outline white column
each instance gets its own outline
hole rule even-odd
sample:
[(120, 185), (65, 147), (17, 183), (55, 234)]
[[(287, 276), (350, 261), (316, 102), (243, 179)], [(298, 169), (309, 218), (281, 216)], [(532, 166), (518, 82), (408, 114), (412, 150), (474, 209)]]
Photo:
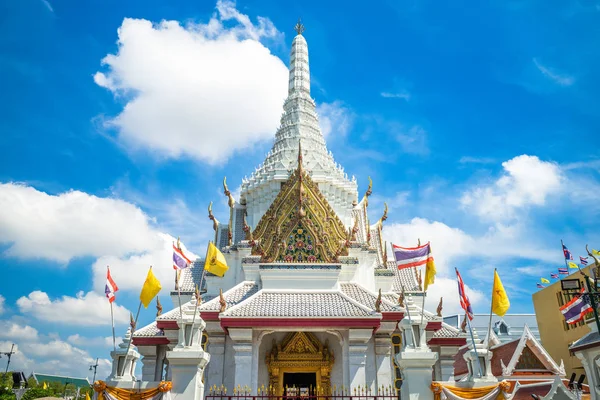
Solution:
[(207, 349), (211, 357), (210, 363), (207, 367), (206, 374), (206, 379), (205, 381), (209, 387), (215, 385), (219, 388), (223, 383), (224, 366), (225, 344), (225, 336), (218, 336), (210, 336)]
[(243, 328), (245, 329), (229, 329), (229, 337), (233, 340), (234, 360), (235, 365), (234, 378), (234, 387), (240, 389), (251, 388), (253, 387), (252, 378), (252, 355), (253, 351), (252, 342), (252, 329)]
[[(167, 352), (167, 357), (172, 378), (172, 385), (171, 396), (173, 400), (202, 400), (204, 397), (204, 385), (202, 381), (202, 377), (206, 366), (210, 359), (210, 355), (201, 348), (201, 340), (202, 332), (205, 327), (205, 323), (200, 316), (199, 312), (195, 307), (195, 299), (183, 308), (182, 318), (178, 321), (179, 329), (179, 343), (173, 350)], [(187, 331), (192, 333), (191, 338), (186, 338), (186, 342), (183, 341), (183, 332), (185, 332), (187, 327), (191, 328)]]
[(349, 336), (348, 357), (349, 361), (349, 385), (351, 390), (355, 388), (362, 387), (366, 384), (366, 372), (367, 344), (372, 336), (372, 329), (349, 329)]
[(402, 400), (433, 400), (434, 397), (430, 387), (432, 382), (433, 369), (433, 365), (437, 362), (438, 354), (431, 351), (427, 344), (426, 332), (425, 330), (427, 323), (426, 319), (422, 321), (418, 312), (414, 305), (410, 295), (406, 301), (406, 308), (408, 308), (413, 319), (408, 318), (408, 312), (398, 326), (402, 332), (404, 340), (402, 352), (396, 355), (395, 361), (401, 370), (402, 374), (403, 382), (401, 390), (401, 396)]
[(155, 376), (157, 361), (157, 346), (141, 346), (137, 349), (143, 357), (141, 360), (142, 364), (142, 381), (155, 381)]
[(132, 337), (132, 332), (131, 327), (129, 327), (122, 343), (115, 350), (110, 353), (113, 361), (112, 366), (112, 370), (107, 380), (109, 381), (122, 383), (123, 382), (133, 382), (136, 380), (134, 374), (136, 364), (140, 357), (140, 353), (131, 345)]
[(391, 339), (388, 335), (382, 336), (377, 335), (375, 338), (375, 347), (376, 369), (376, 380), (373, 385), (375, 386), (371, 388), (373, 393), (376, 393), (377, 387), (384, 386), (384, 387), (393, 386), (392, 371), (391, 348)]

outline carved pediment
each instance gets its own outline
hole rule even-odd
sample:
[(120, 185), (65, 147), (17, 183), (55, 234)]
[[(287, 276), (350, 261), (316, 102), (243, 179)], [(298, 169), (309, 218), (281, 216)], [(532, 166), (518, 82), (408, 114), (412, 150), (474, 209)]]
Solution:
[(302, 168), (302, 159), (300, 154), (298, 162), (298, 168), (282, 186), (280, 191), (268, 210), (263, 216), (252, 234), (255, 244), (252, 251), (252, 255), (261, 255), (262, 262), (337, 262), (339, 256), (348, 254), (346, 246), (346, 231), (343, 224), (318, 188), (318, 186)]

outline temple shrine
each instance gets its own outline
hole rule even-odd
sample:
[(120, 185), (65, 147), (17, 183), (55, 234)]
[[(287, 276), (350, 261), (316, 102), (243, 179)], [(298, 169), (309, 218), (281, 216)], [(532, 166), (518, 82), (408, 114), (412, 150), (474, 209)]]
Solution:
[[(109, 381), (116, 386), (134, 382), (135, 363), (141, 359), (143, 388), (172, 386), (177, 398), (195, 400), (229, 392), (274, 396), (307, 396), (337, 393), (392, 394), (391, 398), (476, 398), (462, 396), (477, 387), (491, 388), (480, 398), (491, 398), (501, 393), (514, 394), (521, 388), (545, 387), (542, 397), (553, 391), (574, 399), (563, 383), (564, 368), (551, 359), (528, 329), (517, 342), (502, 343), (493, 336), (470, 345), (465, 330), (443, 323), (442, 301), (434, 313), (421, 308), (423, 292), (421, 271), (413, 267), (399, 270), (388, 255), (383, 235), (388, 208), (379, 216), (369, 214), (369, 198), (374, 188), (370, 180), (359, 196), (358, 181), (348, 177), (329, 152), (319, 126), (315, 102), (311, 99), (308, 47), (300, 22), (291, 48), (288, 95), (274, 143), (264, 162), (242, 181), (240, 198), (235, 200), (224, 179), (223, 186), (230, 212), (218, 220), (209, 205), (209, 215), (214, 231), (214, 242), (225, 256), (229, 269), (223, 278), (208, 273), (202, 280), (204, 259), (197, 259), (183, 274), (172, 291), (173, 309), (157, 316), (154, 322), (127, 335), (122, 345), (113, 353), (114, 365)], [(193, 294), (198, 283), (203, 289), (202, 302), (198, 302)], [(105, 385), (95, 390), (108, 393)], [(527, 387), (527, 380), (538, 384)], [(183, 304), (179, 307), (178, 290)]]

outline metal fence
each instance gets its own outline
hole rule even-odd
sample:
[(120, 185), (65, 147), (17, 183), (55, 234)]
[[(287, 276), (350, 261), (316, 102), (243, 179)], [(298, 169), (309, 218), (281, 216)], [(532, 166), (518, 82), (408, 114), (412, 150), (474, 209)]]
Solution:
[(373, 391), (367, 386), (350, 388), (335, 385), (328, 390), (320, 387), (284, 387), (283, 393), (279, 393), (273, 388), (267, 388), (262, 386), (253, 394), (251, 388), (238, 386), (232, 390), (228, 390), (224, 386), (218, 387), (214, 386), (205, 391), (205, 400), (400, 400), (400, 391), (390, 386), (386, 387), (382, 386)]

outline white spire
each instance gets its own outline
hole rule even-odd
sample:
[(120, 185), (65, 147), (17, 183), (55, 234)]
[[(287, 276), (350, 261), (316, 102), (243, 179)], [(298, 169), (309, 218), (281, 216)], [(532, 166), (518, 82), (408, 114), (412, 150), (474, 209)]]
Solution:
[(305, 29), (303, 25), (299, 19), (295, 27), (297, 34), (292, 43), (289, 72), (289, 88), (288, 93), (290, 96), (296, 92), (302, 92), (310, 98), (310, 76), (308, 52), (308, 46), (306, 41), (302, 34)]
[(338, 215), (347, 226), (351, 223), (350, 211), (352, 202), (357, 196), (357, 185), (355, 181), (350, 181), (339, 164), (334, 161), (332, 154), (328, 150), (320, 128), (314, 100), (310, 96), (310, 74), (307, 42), (303, 35), (304, 27), (299, 20), (295, 27), (297, 34), (293, 41), (290, 55), (288, 96), (283, 105), (284, 110), (272, 149), (268, 153), (263, 163), (242, 186), (241, 194), (246, 200), (249, 226), (256, 226), (260, 218), (268, 208), (278, 192), (278, 186), (272, 183), (286, 181), (290, 174), (297, 166), (298, 144), (301, 139), (304, 159), (304, 168), (311, 174), (314, 181), (320, 185), (324, 184), (331, 188), (323, 193)]

